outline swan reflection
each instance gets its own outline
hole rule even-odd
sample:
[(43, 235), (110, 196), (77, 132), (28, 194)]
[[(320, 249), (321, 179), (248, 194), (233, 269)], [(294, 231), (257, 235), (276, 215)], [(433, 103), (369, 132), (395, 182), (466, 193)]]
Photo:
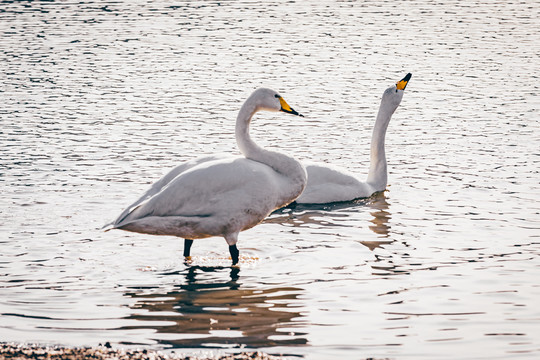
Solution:
[[(155, 341), (178, 348), (208, 348), (261, 347), (301, 345), (307, 344), (306, 333), (294, 331), (294, 327), (304, 326), (298, 298), (304, 290), (294, 287), (271, 287), (260, 289), (244, 286), (239, 281), (239, 268), (230, 269), (230, 279), (226, 281), (216, 281), (216, 275), (221, 275), (223, 268), (193, 266), (185, 271), (185, 284), (175, 286), (173, 290), (163, 293), (131, 293), (125, 294), (137, 300), (131, 307), (137, 311), (127, 318), (141, 321), (140, 325), (127, 327), (123, 329), (156, 329)], [(199, 274), (207, 278), (198, 280)], [(211, 278), (206, 277), (204, 273), (210, 273)], [(178, 275), (179, 272), (165, 275)]]
[(346, 227), (351, 225), (340, 224), (337, 220), (345, 220), (351, 216), (351, 212), (342, 210), (352, 210), (356, 208), (369, 208), (373, 210), (369, 212), (373, 217), (370, 221), (369, 229), (371, 230), (379, 237), (386, 238), (382, 240), (359, 241), (364, 245), (372, 250), (384, 244), (388, 244), (392, 242), (389, 237), (390, 227), (389, 222), (391, 218), (390, 207), (384, 192), (379, 192), (374, 194), (368, 198), (359, 199), (354, 201), (325, 204), (294, 204), (286, 208), (279, 209), (272, 214), (272, 216), (266, 219), (264, 223), (270, 223), (287, 224), (296, 227), (310, 226), (323, 227)]
[(387, 239), (385, 240), (359, 241), (371, 250), (373, 250), (382, 245), (391, 243), (393, 241), (389, 237), (390, 227), (389, 222), (391, 218), (391, 214), (389, 210), (389, 205), (384, 193), (382, 192), (376, 194), (369, 198), (371, 200), (365, 205), (374, 210), (369, 213), (374, 217), (369, 221), (373, 224), (368, 227), (371, 230), (380, 237)]

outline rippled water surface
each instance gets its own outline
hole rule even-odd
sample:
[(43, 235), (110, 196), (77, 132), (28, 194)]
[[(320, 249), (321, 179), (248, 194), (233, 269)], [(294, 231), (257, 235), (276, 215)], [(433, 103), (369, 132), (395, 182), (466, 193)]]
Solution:
[[(184, 2), (153, 1), (73, 2), (5, 0), (0, 3), (0, 250), (0, 340), (83, 346), (103, 343), (187, 352), (256, 349), (312, 359), (352, 358), (431, 359), (531, 359), (540, 357), (540, 197), (539, 172), (540, 8), (537, 1), (433, 2), (360, 1)], [(226, 243), (220, 237), (194, 242), (192, 264), (183, 264), (181, 239), (100, 230), (167, 170), (184, 161), (216, 152), (238, 153), (234, 140), (234, 118), (244, 99), (258, 86), (276, 89), (306, 118), (270, 113), (257, 115), (251, 132), (260, 145), (295, 155), (299, 159), (326, 162), (348, 168), (362, 178), (367, 175), (371, 129), (383, 90), (410, 72), (414, 75), (391, 122), (386, 140), (390, 176), (387, 192), (352, 204), (313, 208), (296, 208), (274, 213), (262, 224), (240, 235), (241, 266), (231, 269)]]

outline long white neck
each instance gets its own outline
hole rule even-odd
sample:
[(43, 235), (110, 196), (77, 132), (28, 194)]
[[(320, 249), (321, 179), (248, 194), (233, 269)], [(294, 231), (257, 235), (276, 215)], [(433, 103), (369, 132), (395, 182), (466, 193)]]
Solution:
[(290, 185), (283, 189), (282, 199), (288, 199), (292, 197), (294, 198), (280, 206), (285, 206), (297, 196), (301, 194), (307, 182), (307, 174), (305, 168), (295, 159), (281, 153), (264, 149), (256, 144), (251, 138), (249, 132), (249, 125), (254, 114), (259, 110), (257, 106), (248, 99), (244, 104), (240, 110), (237, 119), (235, 131), (237, 145), (244, 156), (248, 159), (262, 163), (270, 167), (285, 178), (287, 178)]
[(385, 136), (389, 122), (396, 108), (385, 106), (382, 101), (378, 112), (372, 135), (370, 155), (370, 167), (366, 183), (374, 187), (375, 191), (381, 191), (385, 189), (387, 184), (387, 163), (385, 153)]

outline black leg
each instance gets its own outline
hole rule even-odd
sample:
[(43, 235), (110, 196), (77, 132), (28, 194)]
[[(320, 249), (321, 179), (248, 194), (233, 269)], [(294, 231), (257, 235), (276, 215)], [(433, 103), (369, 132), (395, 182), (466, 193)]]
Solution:
[(239, 251), (236, 246), (237, 245), (230, 245), (229, 248), (230, 253), (232, 260), (232, 265), (236, 265), (238, 263), (239, 259)]
[(185, 239), (184, 244), (184, 251), (183, 256), (185, 257), (189, 257), (190, 255), (190, 250), (193, 243), (193, 240), (187, 239)]

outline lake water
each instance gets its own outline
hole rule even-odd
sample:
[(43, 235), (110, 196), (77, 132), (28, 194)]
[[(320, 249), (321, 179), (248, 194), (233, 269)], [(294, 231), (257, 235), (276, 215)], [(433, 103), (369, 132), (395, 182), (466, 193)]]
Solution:
[[(430, 1), (220, 1), (134, 1), (99, 2), (7, 1), (0, 2), (0, 315), (0, 340), (88, 347), (109, 341), (114, 347), (141, 347), (188, 353), (229, 352), (254, 349), (308, 359), (360, 359), (368, 357), (398, 359), (536, 359), (540, 357), (540, 96), (540, 7), (537, 1), (453, 1), (437, 4)], [(345, 206), (294, 209), (275, 213), (259, 226), (240, 234), (241, 266), (231, 269), (226, 242), (221, 237), (194, 242), (192, 264), (183, 263), (181, 239), (100, 230), (172, 166), (199, 156), (221, 152), (238, 154), (234, 140), (234, 121), (242, 102), (257, 86), (277, 89), (293, 108), (307, 115), (303, 118), (265, 112), (255, 117), (251, 133), (259, 144), (308, 160), (326, 162), (348, 168), (362, 178), (367, 175), (371, 130), (383, 90), (410, 72), (414, 74), (386, 135), (389, 181), (386, 193)]]

